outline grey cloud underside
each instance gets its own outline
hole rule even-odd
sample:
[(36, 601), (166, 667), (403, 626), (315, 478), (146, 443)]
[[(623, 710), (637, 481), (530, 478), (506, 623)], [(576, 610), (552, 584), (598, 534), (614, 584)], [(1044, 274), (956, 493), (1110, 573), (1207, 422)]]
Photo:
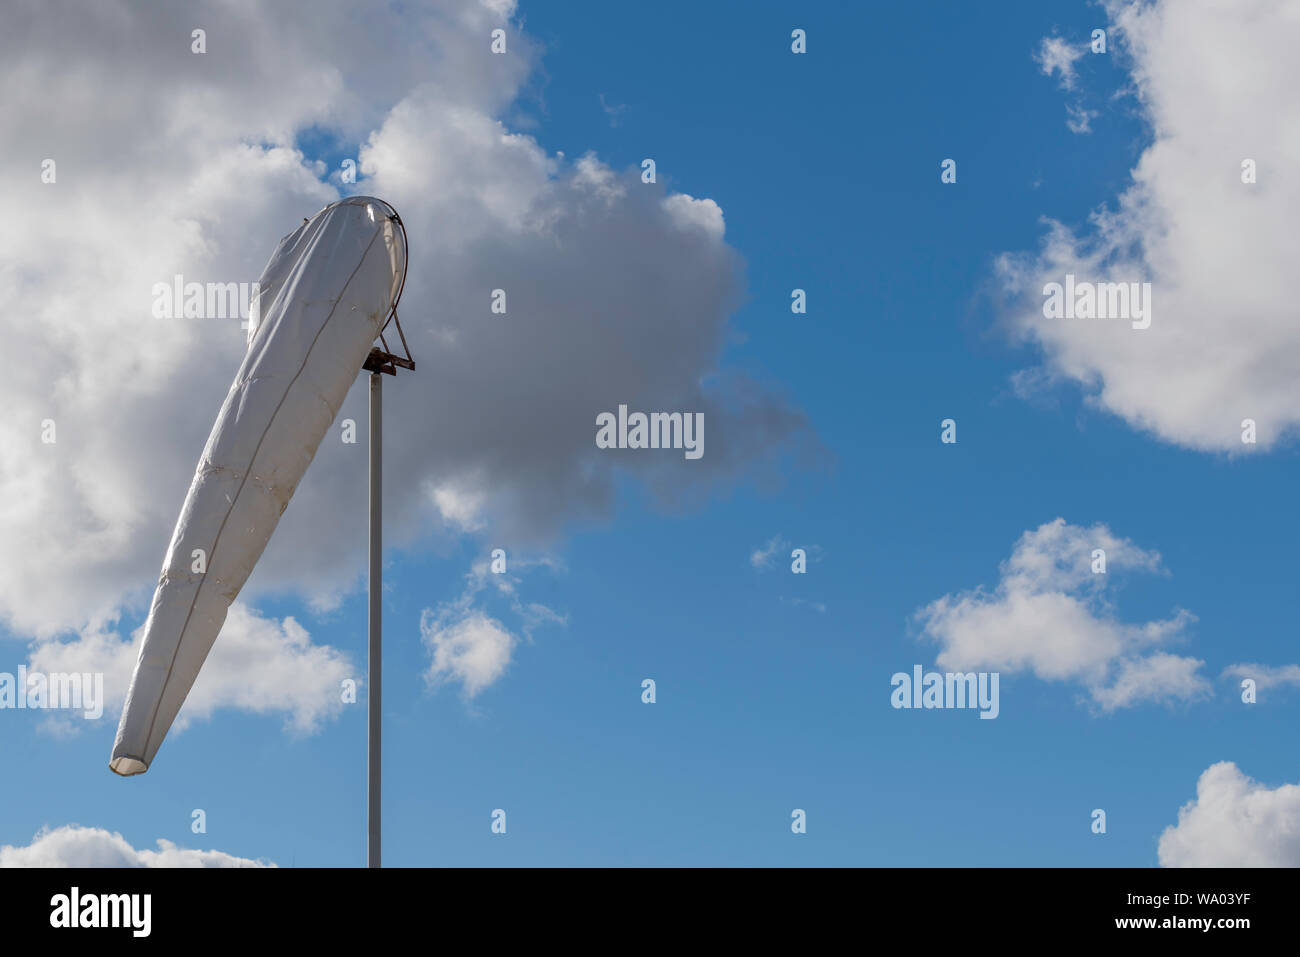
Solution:
[[(0, 387), (9, 414), (0, 424), (0, 493), (20, 505), (0, 517), (5, 538), (30, 542), (29, 560), (0, 570), (0, 613), (20, 634), (49, 634), (144, 606), (198, 453), (244, 349), (237, 320), (153, 319), (151, 288), (179, 273), (192, 282), (252, 282), (285, 230), (337, 197), (337, 189), (291, 148), (296, 134), (313, 127), (360, 162), (364, 179), (347, 190), (380, 195), (394, 204), (407, 224), (413, 259), (401, 314), (420, 370), (388, 383), (386, 469), (392, 543), (415, 545), (439, 533), (443, 520), (521, 542), (551, 539), (571, 523), (611, 517), (618, 474), (634, 475), (668, 505), (688, 503), (737, 478), (773, 480), (779, 469), (757, 467), (809, 431), (801, 412), (783, 395), (722, 363), (722, 343), (745, 282), (740, 258), (722, 237), (722, 210), (616, 172), (593, 158), (559, 158), (499, 123), (537, 63), (537, 52), (493, 3), (430, 4), (416, 19), (339, 3), (313, 4), (308, 18), (293, 7), (17, 4), (0, 41), (0, 74), (7, 88), (40, 92), (7, 99), (0, 113), (0, 135), (23, 146), (0, 155), (13, 228), (0, 235), (0, 293), (15, 306), (0, 317), (9, 347), (28, 357)], [(357, 445), (328, 434), (244, 594), (293, 587), (329, 605), (360, 580), (365, 480), (365, 394), (353, 388), (339, 416), (358, 422)], [(675, 453), (597, 452), (594, 417), (621, 404), (640, 409), (706, 413), (706, 458), (688, 463)], [(492, 57), (486, 39), (497, 25), (509, 30), (509, 56)], [(40, 160), (57, 160), (57, 184), (39, 183)], [(489, 313), (494, 288), (508, 291), (508, 315)], [(57, 445), (40, 444), (39, 423), (57, 421)], [(194, 27), (206, 29), (207, 54), (189, 52)]]

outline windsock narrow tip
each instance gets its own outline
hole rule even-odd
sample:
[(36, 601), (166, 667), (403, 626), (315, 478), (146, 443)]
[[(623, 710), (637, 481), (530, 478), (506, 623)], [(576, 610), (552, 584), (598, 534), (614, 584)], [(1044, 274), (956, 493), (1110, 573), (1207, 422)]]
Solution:
[(121, 776), (131, 776), (141, 774), (148, 770), (149, 764), (135, 757), (122, 755), (113, 757), (110, 762), (110, 770)]

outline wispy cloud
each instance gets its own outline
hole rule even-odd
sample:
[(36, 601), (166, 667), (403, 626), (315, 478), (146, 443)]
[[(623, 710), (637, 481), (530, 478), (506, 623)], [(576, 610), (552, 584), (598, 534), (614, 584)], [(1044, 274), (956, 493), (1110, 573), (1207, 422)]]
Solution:
[(1057, 75), (1061, 88), (1071, 91), (1075, 86), (1077, 78), (1075, 64), (1088, 50), (1087, 44), (1072, 44), (1058, 36), (1051, 36), (1043, 39), (1034, 57), (1042, 72), (1049, 76)]
[(824, 603), (796, 597), (794, 598), (787, 598), (781, 595), (780, 600), (784, 603), (788, 603), (796, 607), (806, 607), (821, 614), (826, 613), (827, 607)]
[(790, 548), (790, 543), (778, 534), (769, 539), (767, 543), (755, 549), (750, 556), (750, 564), (757, 569), (766, 569), (773, 566), (778, 556), (787, 553)]
[(1071, 132), (1078, 134), (1091, 133), (1091, 121), (1099, 115), (1097, 111), (1087, 109), (1078, 104), (1066, 104), (1067, 118), (1066, 123)]
[(1300, 686), (1300, 665), (1294, 664), (1279, 666), (1271, 666), (1253, 663), (1241, 663), (1228, 666), (1223, 672), (1224, 677), (1250, 678), (1255, 681), (1257, 689), (1262, 690), (1290, 686)]
[[(1057, 77), (1060, 88), (1073, 94), (1076, 90), (1078, 77), (1075, 63), (1088, 53), (1088, 43), (1072, 44), (1057, 35), (1043, 39), (1033, 58), (1045, 75)], [(1066, 103), (1066, 126), (1075, 134), (1087, 134), (1091, 132), (1091, 121), (1099, 115), (1097, 111), (1085, 108), (1080, 100)]]
[(599, 99), (602, 110), (608, 116), (611, 127), (619, 127), (621, 115), (625, 112), (627, 108), (626, 104), (612, 104), (607, 101), (604, 93), (599, 93)]

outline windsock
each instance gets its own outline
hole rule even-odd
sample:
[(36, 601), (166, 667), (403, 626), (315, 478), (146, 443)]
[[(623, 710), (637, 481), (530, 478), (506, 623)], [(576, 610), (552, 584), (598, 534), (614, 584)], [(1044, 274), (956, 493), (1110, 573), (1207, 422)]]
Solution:
[(221, 630), (229, 608), (249, 576), (394, 306), (406, 274), (406, 239), (397, 214), (386, 202), (370, 197), (349, 197), (326, 207), (281, 241), (263, 273), (251, 309), (248, 348), (209, 436), (171, 538), (146, 624), (110, 761), (111, 770), (126, 777), (147, 771)]

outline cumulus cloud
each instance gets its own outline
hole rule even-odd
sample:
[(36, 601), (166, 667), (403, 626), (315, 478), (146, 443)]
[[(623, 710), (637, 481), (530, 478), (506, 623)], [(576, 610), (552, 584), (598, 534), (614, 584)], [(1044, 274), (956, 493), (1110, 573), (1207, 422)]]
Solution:
[(1204, 663), (1198, 659), (1161, 652), (1156, 652), (1143, 657), (1121, 659), (1115, 666), (1113, 678), (1109, 687), (1094, 686), (1091, 690), (1093, 697), (1103, 710), (1110, 711), (1144, 701), (1155, 700), (1190, 700), (1208, 693), (1209, 687), (1199, 670)]
[[(1078, 683), (1102, 712), (1151, 701), (1186, 701), (1209, 693), (1209, 684), (1200, 673), (1202, 661), (1169, 653), (1162, 647), (1182, 638), (1195, 616), (1178, 608), (1170, 618), (1131, 624), (1118, 619), (1108, 595), (1115, 572), (1161, 572), (1160, 556), (1114, 535), (1105, 525), (1075, 526), (1060, 518), (1024, 533), (1001, 566), (999, 582), (989, 591), (982, 587), (941, 597), (916, 613), (922, 636), (940, 645), (936, 663), (949, 670), (1027, 671), (1042, 680)], [(1106, 573), (1093, 572), (1096, 549), (1104, 551)]]
[(1177, 824), (1167, 827), (1160, 837), (1158, 848), (1159, 864), (1165, 867), (1300, 867), (1300, 785), (1288, 784), (1271, 789), (1245, 776), (1233, 762), (1223, 761), (1211, 765), (1198, 780), (1196, 798), (1179, 809)]
[[(1225, 4), (1215, 0), (1107, 1), (1113, 54), (1125, 65), (1152, 140), (1139, 157), (1126, 190), (1093, 212), (1086, 226), (1075, 228), (1049, 218), (1041, 249), (1034, 255), (1003, 255), (997, 264), (1011, 334), (1040, 348), (1048, 376), (1039, 381), (1063, 380), (1078, 385), (1090, 403), (1167, 442), (1204, 451), (1238, 451), (1276, 446), (1300, 425), (1300, 328), (1294, 317), (1294, 223), (1300, 211), (1300, 182), (1288, 172), (1300, 164), (1300, 101), (1292, 94), (1300, 79), (1300, 63), (1289, 53), (1300, 44), (1300, 20), (1294, 5), (1262, 0)], [(1043, 287), (1068, 275), (1092, 282), (1152, 282), (1151, 327), (1139, 330), (1122, 321), (1044, 318)], [(1242, 422), (1249, 418), (1257, 423), (1257, 446), (1242, 444)], [(1257, 165), (1257, 183), (1243, 184), (1243, 161)], [(1069, 78), (1068, 59), (1055, 47), (1054, 67)]]
[(427, 677), (433, 685), (454, 680), (460, 682), (467, 697), (473, 697), (504, 674), (510, 662), (518, 639), (497, 620), (479, 611), (468, 610), (459, 617), (426, 609), (421, 618), (421, 631), (432, 658)]
[[(222, 708), (235, 708), (256, 713), (282, 715), (287, 729), (298, 734), (311, 733), (342, 711), (342, 681), (350, 677), (363, 684), (347, 655), (331, 647), (313, 644), (307, 631), (291, 616), (278, 621), (260, 615), (239, 601), (232, 605), (219, 641), (215, 644), (172, 729), (178, 731)], [(138, 635), (123, 637), (106, 625), (89, 626), (73, 641), (51, 640), (34, 644), (27, 667), (40, 672), (98, 672), (104, 674), (105, 720), (113, 719), (121, 711), (138, 651)], [(66, 729), (83, 727), (84, 721), (65, 717), (63, 712), (49, 712), (50, 719)]]
[(201, 868), (268, 867), (277, 866), (269, 861), (242, 858), (219, 851), (181, 848), (166, 839), (158, 839), (158, 850), (136, 849), (119, 833), (74, 824), (41, 829), (27, 846), (0, 845), (0, 868), (11, 867), (63, 868), (68, 867), (113, 868)]
[[(420, 625), (421, 635), (430, 656), (430, 664), (424, 677), (431, 688), (459, 682), (467, 699), (472, 699), (506, 673), (520, 639), (531, 640), (533, 630), (544, 624), (566, 624), (566, 617), (539, 603), (525, 603), (518, 594), (518, 575), (492, 572), (487, 561), (474, 564), (466, 578), (466, 587), (457, 599), (423, 610)], [(519, 636), (481, 606), (484, 590), (499, 597), (519, 624)], [(556, 564), (550, 559), (514, 560), (510, 563), (517, 569), (540, 565), (556, 568)]]
[[(357, 11), (351, 3), (227, 4), (108, 6), (22, 0), (10, 8), (0, 44), (0, 77), (6, 87), (40, 92), (6, 99), (0, 118), (9, 229), (0, 232), (0, 323), (9, 353), (23, 356), (0, 384), (0, 538), (23, 547), (0, 567), (0, 619), (14, 635), (47, 639), (144, 609), (199, 453), (245, 347), (235, 320), (162, 320), (151, 315), (153, 285), (179, 275), (197, 282), (254, 282), (280, 237), (337, 196), (337, 173), (300, 149), (356, 158), (361, 177), (349, 191), (379, 195), (396, 205), (408, 228), (412, 259), (401, 313), (419, 371), (389, 381), (385, 406), (385, 509), (394, 546), (432, 535), (491, 531), (512, 542), (542, 542), (572, 523), (607, 519), (622, 475), (638, 479), (667, 507), (680, 507), (761, 469), (806, 428), (803, 416), (772, 389), (719, 364), (729, 316), (743, 292), (743, 263), (726, 241), (723, 211), (712, 200), (674, 192), (593, 157), (553, 154), (508, 125), (539, 55), (502, 0), (459, 0)], [(365, 536), (365, 447), (328, 436), (244, 594), (295, 590), (321, 609), (333, 608), (362, 580)], [(596, 415), (619, 405), (706, 414), (709, 443), (704, 459), (595, 448)], [(356, 389), (339, 417), (365, 423), (365, 390)], [(490, 32), (507, 30), (508, 54), (490, 53)], [(492, 290), (507, 291), (507, 315), (490, 313)], [(190, 32), (206, 29), (207, 53), (192, 54)], [(56, 161), (56, 182), (40, 182), (44, 159)], [(45, 421), (56, 424), (56, 442), (41, 442)]]

